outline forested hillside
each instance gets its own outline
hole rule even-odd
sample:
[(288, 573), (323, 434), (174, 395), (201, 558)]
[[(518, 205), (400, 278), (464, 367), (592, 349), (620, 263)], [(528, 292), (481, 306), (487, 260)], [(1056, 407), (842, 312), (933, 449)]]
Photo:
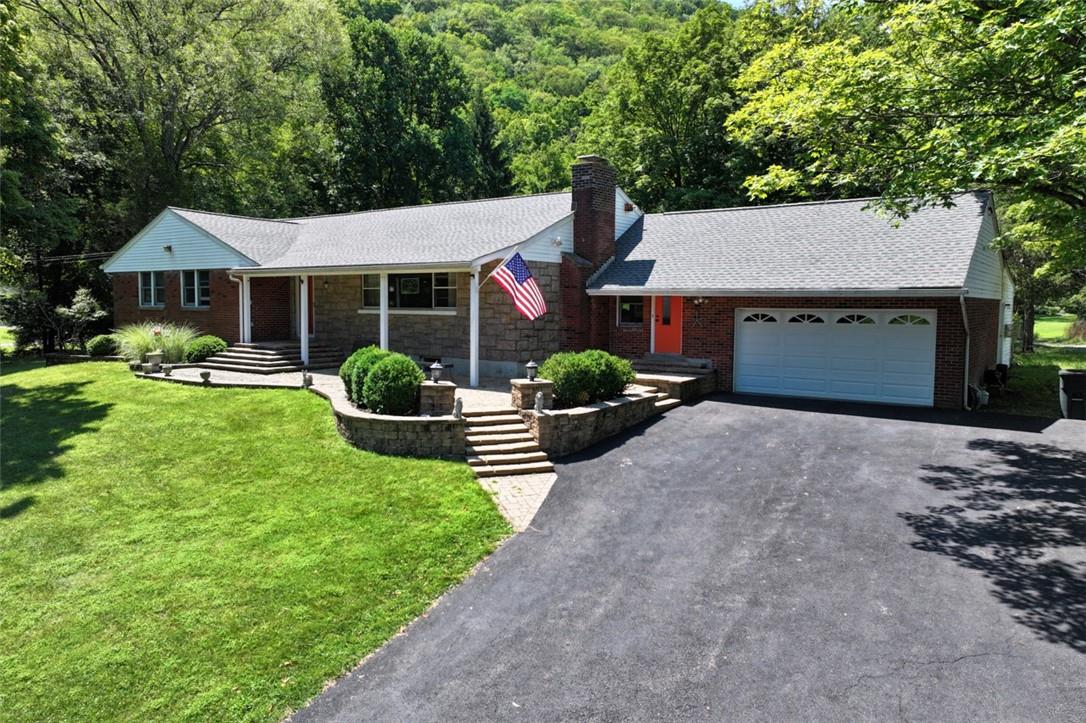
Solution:
[(622, 184), (646, 211), (880, 194), (891, 211), (906, 214), (915, 203), (942, 203), (957, 189), (987, 186), (1000, 191), (1006, 246), (1029, 299), (1065, 296), (1082, 286), (1086, 254), (1086, 80), (1086, 9), (1077, 1), (1026, 0), (994, 5), (973, 0), (890, 1), (758, 0), (742, 11), (714, 0), (104, 0), (0, 0), (0, 133), (2, 137), (0, 284), (11, 288), (0, 314), (46, 330), (51, 310), (86, 285), (108, 303), (108, 288), (96, 266), (167, 204), (263, 216), (293, 216), (557, 189), (568, 185), (569, 164), (578, 153), (598, 152), (614, 162)]

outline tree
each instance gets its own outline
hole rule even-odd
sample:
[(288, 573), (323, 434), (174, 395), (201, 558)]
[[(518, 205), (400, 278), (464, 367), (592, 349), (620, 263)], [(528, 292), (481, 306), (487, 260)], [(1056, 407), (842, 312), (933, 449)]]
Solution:
[(323, 93), (330, 114), (337, 150), (334, 201), (341, 210), (368, 209), (472, 197), (475, 187), (475, 150), (469, 120), (470, 87), (461, 69), (438, 41), (410, 28), (394, 28), (385, 23), (358, 18), (350, 23), (351, 62), (324, 75)]
[(863, 3), (857, 0), (823, 12), (839, 22), (832, 38), (798, 31), (763, 54), (743, 73), (741, 84), (751, 95), (746, 105), (729, 119), (729, 129), (744, 144), (766, 137), (794, 140), (806, 149), (801, 159), (747, 180), (748, 187), (760, 193), (822, 182), (846, 192), (864, 185), (879, 190), (884, 204), (902, 214), (926, 204), (946, 204), (957, 190), (986, 187), (1038, 201), (1031, 214), (1047, 214), (1050, 261), (1065, 268), (1086, 265), (1086, 118), (1082, 113), (1086, 36), (1086, 3), (1039, 0), (993, 3), (976, 0), (924, 0), (908, 2)]
[(68, 306), (57, 306), (53, 311), (57, 334), (63, 345), (68, 342), (74, 342), (80, 349), (85, 351), (87, 332), (87, 327), (109, 315), (94, 298), (89, 289), (81, 288), (76, 291), (72, 303)]
[(475, 185), (476, 195), (482, 197), (495, 197), (508, 195), (512, 188), (512, 176), (505, 147), (499, 138), (499, 130), (489, 104), (481, 89), (477, 86), (471, 105), (474, 143), (478, 156), (478, 178)]
[(38, 34), (40, 52), (57, 74), (56, 83), (79, 104), (79, 121), (90, 133), (109, 136), (110, 161), (122, 169), (127, 188), (123, 198), (134, 226), (140, 225), (168, 204), (192, 204), (195, 177), (207, 169), (224, 172), (216, 146), (236, 126), (250, 126), (280, 114), (297, 89), (297, 72), (312, 68), (323, 54), (334, 51), (337, 37), (334, 11), (322, 0), (282, 3), (275, 0), (97, 0), (92, 6), (78, 0), (22, 0), (44, 32)]

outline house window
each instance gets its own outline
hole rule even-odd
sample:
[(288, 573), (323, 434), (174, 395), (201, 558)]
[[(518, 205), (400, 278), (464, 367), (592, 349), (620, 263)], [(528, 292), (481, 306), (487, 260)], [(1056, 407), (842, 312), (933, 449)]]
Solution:
[(139, 272), (139, 306), (144, 307), (160, 307), (165, 305), (165, 277), (163, 271)]
[(815, 314), (805, 313), (801, 313), (793, 316), (789, 319), (789, 323), (799, 323), (803, 324), (818, 323), (824, 323), (824, 319)]
[(362, 299), (362, 306), (365, 308), (379, 308), (380, 304), (380, 274), (363, 274)]
[[(420, 274), (390, 274), (388, 278), (389, 282), (389, 307), (393, 309), (452, 309), (456, 307), (457, 298), (455, 273), (444, 272)], [(363, 278), (362, 295), (362, 308), (380, 308), (380, 274), (364, 274)]]
[(778, 320), (773, 315), (759, 312), (748, 315), (743, 319), (744, 323), (774, 323)]
[(925, 318), (917, 315), (909, 314), (904, 314), (892, 318), (888, 323), (891, 325), (927, 326), (931, 323)]
[(869, 325), (877, 323), (872, 317), (862, 314), (846, 314), (837, 319), (836, 324), (862, 324)]
[(181, 272), (182, 280), (182, 306), (192, 308), (206, 308), (210, 306), (210, 272), (206, 270), (189, 270)]
[(644, 317), (644, 297), (640, 296), (621, 296), (619, 299), (619, 323), (626, 324), (642, 324)]

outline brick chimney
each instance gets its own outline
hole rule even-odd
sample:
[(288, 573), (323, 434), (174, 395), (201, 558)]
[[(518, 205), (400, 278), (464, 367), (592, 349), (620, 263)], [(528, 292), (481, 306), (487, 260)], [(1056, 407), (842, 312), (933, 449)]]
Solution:
[(564, 256), (560, 273), (562, 301), (561, 342), (563, 349), (578, 350), (589, 348), (607, 348), (609, 327), (607, 323), (611, 300), (603, 298), (592, 299), (585, 291), (590, 276), (615, 254), (615, 199), (617, 176), (615, 169), (602, 157), (595, 155), (578, 156), (572, 167), (572, 208), (574, 212), (573, 255)]
[(615, 169), (602, 157), (595, 155), (578, 156), (572, 167), (572, 209), (575, 213), (574, 222), (574, 250), (577, 255), (589, 261), (594, 270), (615, 254), (615, 199), (617, 176)]

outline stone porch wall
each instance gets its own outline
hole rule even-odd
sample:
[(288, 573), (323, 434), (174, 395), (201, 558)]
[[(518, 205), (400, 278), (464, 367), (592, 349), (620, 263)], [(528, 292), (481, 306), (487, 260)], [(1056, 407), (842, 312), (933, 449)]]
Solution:
[(658, 399), (655, 394), (632, 395), (575, 408), (538, 413), (531, 409), (521, 410), (520, 414), (540, 448), (549, 455), (558, 457), (578, 452), (662, 412), (656, 405)]
[[(559, 264), (531, 262), (530, 267), (548, 304), (548, 312), (540, 319), (530, 322), (521, 316), (504, 290), (491, 280), (480, 289), (480, 356), (482, 360), (520, 365), (531, 359), (539, 361), (559, 350), (559, 325), (560, 311)], [(455, 373), (462, 376), (467, 373), (466, 362), (469, 354), (470, 316), (470, 274), (457, 273), (457, 304), (454, 314), (410, 313), (391, 313), (389, 321), (390, 347), (395, 351), (412, 355), (462, 361), (464, 369), (456, 368)], [(363, 278), (359, 275), (314, 277), (315, 334), (318, 342), (336, 345), (345, 352), (379, 341), (379, 317), (375, 310), (360, 313)], [(496, 266), (496, 262), (483, 266), (483, 278)]]

